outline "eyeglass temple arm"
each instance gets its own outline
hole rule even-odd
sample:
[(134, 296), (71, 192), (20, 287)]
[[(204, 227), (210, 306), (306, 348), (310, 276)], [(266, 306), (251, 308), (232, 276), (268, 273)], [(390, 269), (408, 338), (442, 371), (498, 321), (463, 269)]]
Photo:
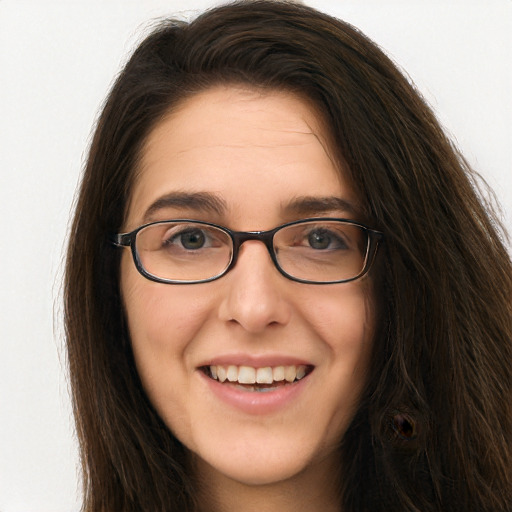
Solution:
[(131, 246), (132, 242), (133, 234), (131, 233), (121, 233), (119, 234), (111, 234), (108, 238), (110, 242), (114, 245), (121, 247), (127, 246)]

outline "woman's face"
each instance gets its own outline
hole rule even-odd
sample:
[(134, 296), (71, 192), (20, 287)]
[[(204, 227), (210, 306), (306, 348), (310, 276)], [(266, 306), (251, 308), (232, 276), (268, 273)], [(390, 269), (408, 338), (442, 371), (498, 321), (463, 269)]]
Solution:
[[(124, 252), (121, 265), (121, 287), (137, 369), (150, 400), (175, 436), (194, 454), (198, 469), (207, 475), (233, 479), (247, 484), (263, 484), (281, 481), (325, 465), (337, 467), (337, 447), (355, 411), (367, 375), (374, 325), (370, 278), (340, 284), (320, 285), (296, 283), (279, 274), (262, 242), (251, 240), (242, 244), (236, 266), (222, 278), (205, 284), (172, 285), (153, 282), (138, 274), (129, 251)], [(153, 130), (143, 150), (140, 174), (135, 184), (124, 229), (128, 231), (150, 221), (185, 218), (212, 222), (239, 231), (267, 230), (287, 222), (310, 217), (328, 216), (357, 219), (358, 201), (329, 156), (323, 128), (311, 106), (288, 92), (264, 92), (234, 87), (216, 87), (189, 98)], [(255, 386), (216, 380), (209, 375), (210, 365), (238, 375), (240, 371), (276, 377), (276, 382)], [(278, 375), (284, 372), (298, 378), (291, 384)]]

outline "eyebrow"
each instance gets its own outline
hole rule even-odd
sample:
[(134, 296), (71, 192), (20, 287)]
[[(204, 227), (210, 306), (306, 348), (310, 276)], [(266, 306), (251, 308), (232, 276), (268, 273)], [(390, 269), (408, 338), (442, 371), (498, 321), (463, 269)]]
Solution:
[[(168, 208), (172, 208), (197, 211), (221, 216), (226, 212), (227, 206), (224, 200), (216, 195), (208, 192), (181, 192), (177, 191), (164, 195), (153, 202), (146, 211), (144, 215), (144, 223), (152, 221), (155, 214), (159, 211)], [(285, 215), (296, 216), (306, 216), (317, 215), (332, 212), (343, 212), (350, 216), (357, 215), (358, 209), (350, 201), (334, 196), (319, 197), (311, 196), (302, 196), (294, 199), (283, 207)]]
[(226, 204), (222, 199), (215, 195), (207, 192), (172, 192), (161, 197), (154, 201), (145, 212), (144, 217), (144, 222), (149, 222), (152, 218), (154, 214), (160, 210), (167, 208), (173, 208), (190, 210), (194, 210), (206, 213), (214, 213), (220, 215), (224, 213), (227, 208)]
[(298, 215), (316, 215), (334, 211), (338, 212), (340, 211), (345, 213), (350, 216), (358, 215), (359, 209), (351, 202), (345, 199), (334, 196), (321, 197), (309, 196), (303, 196), (295, 199), (286, 205), (284, 209), (286, 213)]

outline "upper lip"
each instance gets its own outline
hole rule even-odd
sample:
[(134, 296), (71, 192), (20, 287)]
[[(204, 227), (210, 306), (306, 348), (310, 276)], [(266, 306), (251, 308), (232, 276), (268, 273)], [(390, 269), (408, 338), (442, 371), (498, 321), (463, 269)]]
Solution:
[(219, 365), (224, 366), (232, 365), (237, 366), (247, 366), (257, 368), (284, 366), (299, 365), (314, 366), (311, 362), (295, 356), (280, 354), (254, 355), (246, 354), (226, 354), (224, 355), (218, 355), (208, 359), (207, 359), (197, 367), (211, 366), (215, 366)]

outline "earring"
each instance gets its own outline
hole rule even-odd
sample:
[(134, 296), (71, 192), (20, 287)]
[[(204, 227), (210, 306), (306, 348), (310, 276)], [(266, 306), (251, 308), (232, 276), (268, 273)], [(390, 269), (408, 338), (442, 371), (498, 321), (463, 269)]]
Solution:
[(393, 419), (392, 423), (393, 429), (400, 438), (407, 440), (411, 440), (416, 438), (417, 434), (417, 430), (415, 421), (408, 415), (404, 413), (396, 413)]

